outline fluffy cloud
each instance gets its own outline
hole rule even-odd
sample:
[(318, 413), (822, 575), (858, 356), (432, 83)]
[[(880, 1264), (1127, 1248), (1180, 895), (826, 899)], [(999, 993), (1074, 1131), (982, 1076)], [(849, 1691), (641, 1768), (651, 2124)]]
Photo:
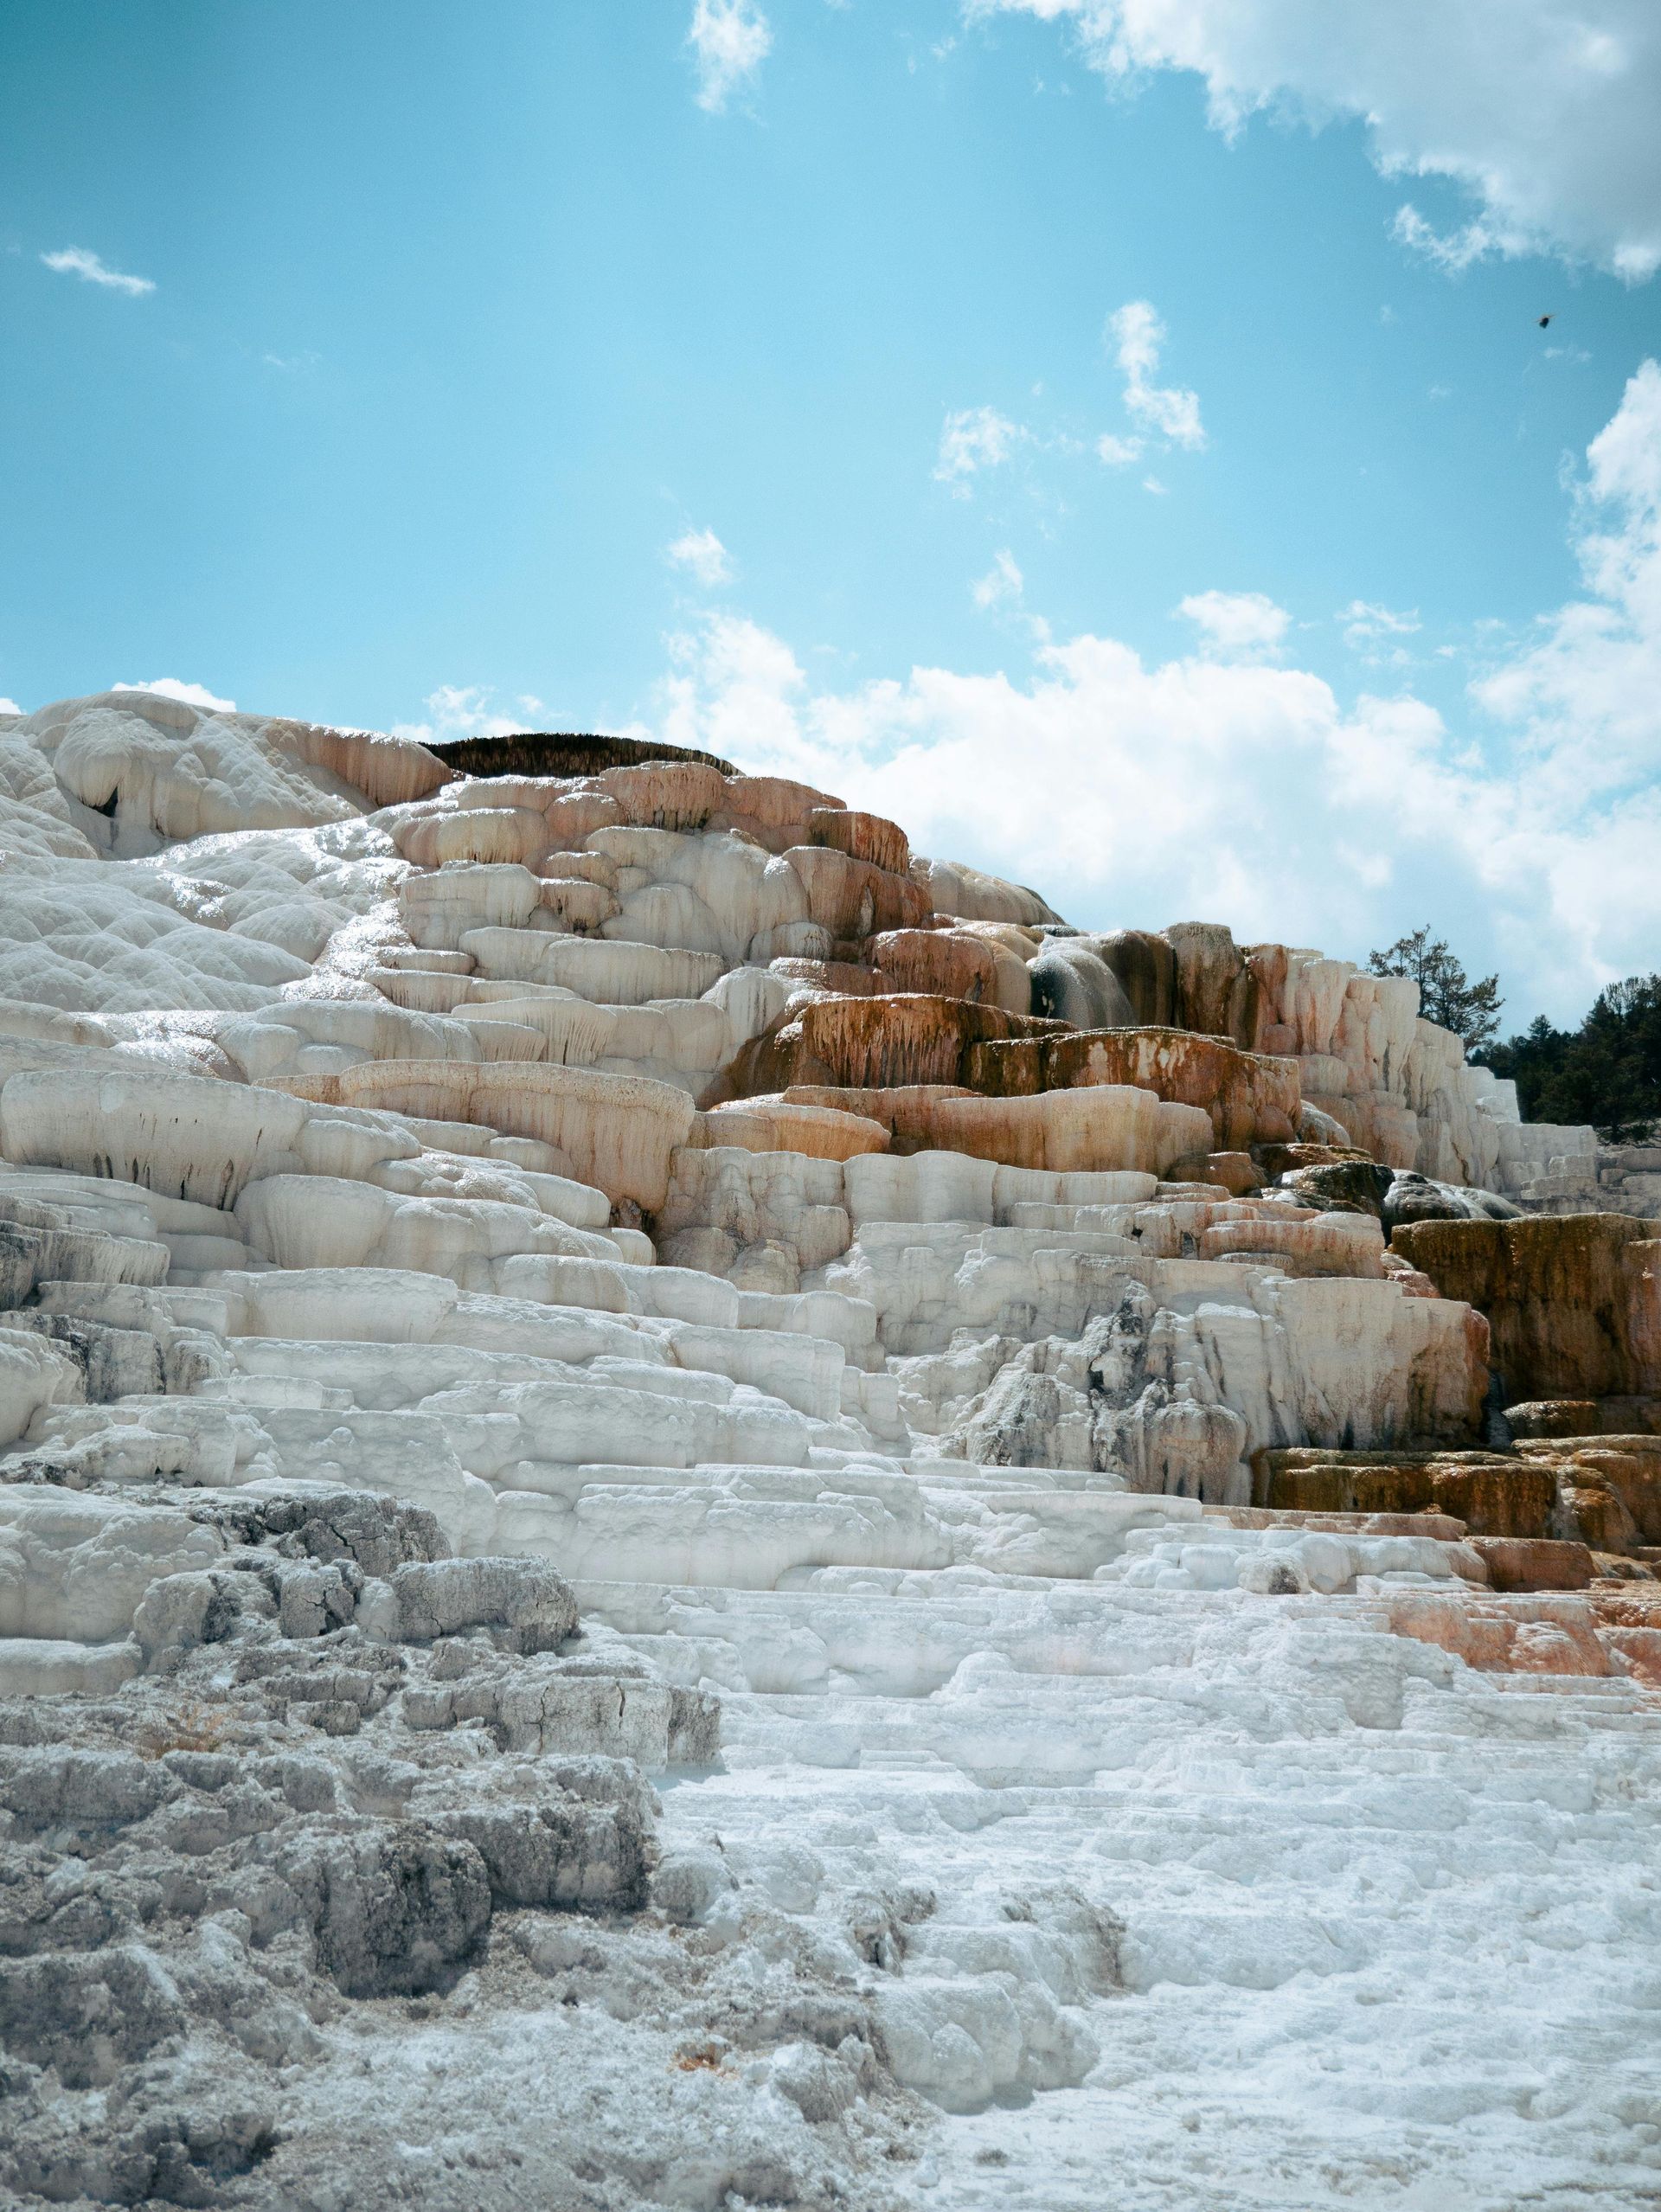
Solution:
[(970, 17), (1013, 11), (1071, 24), (1089, 61), (1114, 80), (1155, 67), (1191, 71), (1205, 79), (1213, 124), (1230, 132), (1261, 109), (1288, 111), (1314, 125), (1336, 116), (1363, 119), (1376, 164), (1387, 174), (1444, 177), (1466, 190), (1477, 204), (1473, 223), (1442, 239), (1411, 209), (1404, 211), (1407, 240), (1454, 266), (1485, 253), (1555, 250), (1637, 279), (1661, 267), (1661, 10), (1645, 0), (1350, 0), (1336, 10), (1330, 0), (964, 0)]
[(16, 716), (21, 715), (24, 710), (15, 702), (8, 696), (0, 698), (0, 715)]
[(111, 687), (112, 690), (145, 692), (162, 696), (208, 711), (223, 713), (235, 711), (235, 702), (218, 697), (202, 685), (170, 677), (164, 677), (149, 682), (116, 683)]
[(971, 586), (972, 595), (976, 605), (984, 609), (1006, 602), (1019, 601), (1023, 593), (1025, 579), (1009, 548), (1000, 548), (995, 555), (991, 569)]
[[(1106, 433), (1096, 438), (1093, 449), (1099, 459), (1108, 467), (1127, 467), (1171, 445), (1196, 451), (1206, 444), (1198, 397), (1193, 391), (1155, 382), (1167, 330), (1149, 301), (1134, 299), (1107, 317), (1103, 340), (1124, 375), (1123, 404), (1136, 427), (1128, 433)], [(975, 476), (1007, 462), (1020, 450), (1076, 456), (1087, 450), (1072, 433), (1042, 425), (1035, 428), (1016, 422), (988, 405), (948, 412), (943, 422), (934, 473), (959, 498), (970, 497)], [(1161, 494), (1166, 487), (1148, 477), (1143, 488)]]
[[(1107, 317), (1106, 337), (1126, 379), (1123, 401), (1128, 413), (1147, 430), (1189, 449), (1198, 449), (1206, 444), (1197, 396), (1191, 390), (1159, 387), (1153, 383), (1166, 333), (1164, 324), (1149, 302), (1138, 299), (1126, 304)], [(1140, 441), (1103, 439), (1096, 449), (1106, 461), (1133, 458), (1141, 451)]]
[(110, 269), (95, 253), (79, 247), (69, 247), (39, 256), (44, 266), (54, 271), (74, 275), (87, 282), (133, 298), (152, 293), (157, 288), (153, 280)]
[(1421, 627), (1417, 611), (1399, 612), (1382, 604), (1356, 599), (1334, 618), (1341, 624), (1344, 641), (1369, 667), (1405, 669), (1412, 664), (1413, 656), (1402, 640), (1417, 633)]
[(1287, 612), (1262, 593), (1227, 593), (1214, 589), (1183, 598), (1177, 612), (1197, 625), (1207, 648), (1216, 654), (1235, 657), (1273, 652), (1280, 645), (1291, 619)]
[(1421, 625), (1416, 610), (1398, 612), (1380, 603), (1369, 603), (1356, 598), (1336, 618), (1344, 625), (1344, 642), (1357, 648), (1371, 645), (1384, 638), (1410, 635), (1418, 632)]
[(1499, 228), (1487, 216), (1479, 216), (1449, 232), (1438, 232), (1410, 202), (1399, 208), (1391, 227), (1397, 243), (1428, 260), (1448, 273), (1457, 274), (1492, 253), (1522, 253), (1529, 249), (1527, 236)]
[(734, 93), (747, 89), (754, 82), (773, 43), (769, 22), (754, 0), (696, 0), (687, 42), (692, 50), (698, 82), (697, 104), (711, 113), (722, 112)]
[(1002, 465), (1028, 436), (1024, 429), (988, 406), (948, 413), (943, 425), (934, 477), (952, 486), (956, 496), (969, 497), (970, 481), (980, 470)]
[(666, 548), (666, 558), (674, 565), (687, 569), (701, 585), (712, 588), (730, 581), (732, 571), (728, 552), (712, 529), (698, 530), (689, 529)]
[[(1025, 680), (922, 668), (843, 694), (814, 692), (789, 648), (754, 624), (719, 617), (682, 645), (664, 717), (665, 735), (811, 782), (906, 824), (921, 849), (972, 860), (1036, 883), (1080, 922), (1157, 924), (1193, 914), (1230, 920), (1245, 937), (1285, 933), (1299, 943), (1364, 935), (1369, 905), (1354, 873), (1335, 861), (1331, 806), (1309, 798), (1331, 780), (1331, 759), (1346, 728), (1332, 694), (1316, 676), (1257, 664), (1185, 657), (1151, 669), (1125, 644), (1089, 634), (1038, 647)], [(1337, 841), (1360, 850), (1375, 832), (1361, 807)]]
[(1129, 466), (1141, 458), (1145, 442), (1137, 436), (1126, 437), (1107, 433), (1097, 439), (1095, 449), (1100, 458), (1107, 465), (1114, 467)]
[(1588, 448), (1589, 473), (1580, 489), (1576, 546), (1587, 595), (1542, 620), (1524, 650), (1490, 672), (1473, 689), (1483, 708), (1517, 734), (1519, 752), (1542, 799), (1576, 812), (1590, 805), (1620, 812), (1645, 803), (1651, 820), (1661, 820), (1661, 369), (1651, 359), (1630, 380), (1617, 414)]
[[(491, 712), (490, 702), (495, 695), (490, 686), (439, 686), (426, 698), (428, 721), (394, 723), (393, 734), (422, 743), (472, 736), (493, 736), (516, 734), (529, 727), (523, 720)], [(520, 699), (521, 706), (534, 713), (539, 711), (542, 702), (528, 697)]]
[[(1081, 925), (1153, 924), (1193, 916), (1228, 920), (1240, 936), (1318, 945), (1356, 957), (1430, 915), (1476, 963), (1500, 966), (1516, 1017), (1579, 1015), (1604, 981), (1654, 965), (1661, 933), (1661, 370), (1646, 363), (1590, 452), (1574, 527), (1587, 596), (1541, 621), (1534, 635), (1474, 686), (1471, 727), (1457, 731), (1415, 696), (1342, 701), (1312, 672), (1205, 651), (1150, 666), (1123, 642), (1088, 633), (1055, 642), (1042, 629), (1027, 672), (971, 676), (930, 667), (842, 692), (816, 689), (786, 643), (752, 621), (721, 614), (677, 639), (659, 720), (668, 738), (811, 782), (906, 824), (920, 847), (1032, 881)], [(1249, 610), (1261, 646), (1281, 612), (1255, 594), (1198, 594), (1194, 605)]]

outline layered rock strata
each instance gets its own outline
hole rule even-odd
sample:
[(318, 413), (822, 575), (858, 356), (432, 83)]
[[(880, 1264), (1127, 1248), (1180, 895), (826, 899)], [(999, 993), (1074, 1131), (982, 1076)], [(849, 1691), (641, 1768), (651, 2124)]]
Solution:
[(1647, 1237), (1645, 1224), (1615, 1214), (1580, 1215), (1502, 1222), (1427, 1221), (1396, 1230), (1392, 1246), (1433, 1281), (1445, 1297), (1465, 1298), (1487, 1314), (1492, 1334), (1492, 1359), (1510, 1396), (1519, 1400), (1598, 1399), (1651, 1394), (1661, 1387), (1661, 1241)]
[(1624, 1214), (1642, 1221), (1661, 1221), (1661, 1141), (1653, 1131), (1646, 1141), (1614, 1144), (1596, 1144), (1589, 1131), (1586, 1145), (1555, 1157), (1518, 1192), (1519, 1203), (1528, 1211), (1553, 1215), (1595, 1211)]
[(914, 854), (898, 824), (715, 759), (540, 736), (449, 752), (115, 693), (0, 726), (0, 923), (10, 955), (0, 1028), (0, 1765), (6, 1854), (0, 2023), (10, 2117), (0, 2182), (20, 2202), (565, 2206), (1099, 2205), (1105, 2141), (1139, 2203), (1209, 2202), (1223, 2172), (1269, 2171), (1277, 2205), (1482, 2199), (1637, 2205), (1653, 2187), (1639, 1945), (1649, 1928), (1648, 1805), (1661, 1779), (1661, 1471), (1651, 1264), (1635, 1224), (1512, 1221), (1508, 1200), (1573, 1132), (1533, 1131), (1399, 983), (1202, 924), (1087, 937), (1029, 889)]

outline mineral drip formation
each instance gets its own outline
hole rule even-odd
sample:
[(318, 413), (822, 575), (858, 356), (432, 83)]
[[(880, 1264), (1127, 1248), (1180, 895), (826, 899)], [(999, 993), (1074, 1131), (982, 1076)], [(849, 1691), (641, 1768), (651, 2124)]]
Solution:
[(813, 788), (639, 741), (523, 735), (449, 750), (119, 691), (0, 724), (0, 2196), (7, 2205), (593, 2212), (1254, 2207), (1638, 2208), (1661, 2189), (1655, 1835), (1661, 1722), (1661, 1247), (1639, 1217), (1562, 1210), (1592, 1133), (1521, 1124), (1514, 1094), (1419, 1014), (1415, 984), (1202, 923), (1084, 933), (1027, 888), (911, 851), (904, 830)]

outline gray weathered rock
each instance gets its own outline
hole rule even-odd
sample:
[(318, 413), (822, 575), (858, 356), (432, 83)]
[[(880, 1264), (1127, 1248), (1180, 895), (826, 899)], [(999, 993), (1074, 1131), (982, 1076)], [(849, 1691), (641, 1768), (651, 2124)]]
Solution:
[(526, 1558), (448, 1559), (401, 1567), (391, 1578), (399, 1605), (401, 1633), (409, 1639), (426, 1641), (477, 1626), (503, 1631), (513, 1650), (525, 1654), (556, 1649), (575, 1629), (578, 1612), (569, 1587), (547, 1563)]

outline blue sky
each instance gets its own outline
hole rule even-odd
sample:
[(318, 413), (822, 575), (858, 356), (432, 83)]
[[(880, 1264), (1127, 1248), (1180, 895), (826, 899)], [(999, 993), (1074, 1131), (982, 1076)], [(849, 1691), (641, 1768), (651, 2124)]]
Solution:
[[(1661, 96), (1652, 9), (1595, 0), (1585, 96), (1564, 94), (1551, 0), (1517, 0), (1516, 37), (1446, 60), (1435, 41), (1478, 0), (1385, 10), (1363, 0), (1311, 44), (1307, 0), (630, 0), (491, 6), (12, 0), (0, 23), (10, 125), (0, 154), (7, 529), (0, 543), (0, 690), (24, 708), (117, 682), (176, 678), (247, 707), (372, 727), (660, 727), (899, 812), (920, 843), (1039, 881), (1079, 922), (1158, 924), (1197, 912), (1354, 956), (1428, 915), (1507, 984), (1512, 1014), (1578, 1012), (1603, 979), (1661, 962), (1653, 863), (1661, 753), (1651, 425), (1641, 364), (1661, 351), (1661, 162), (1633, 125)], [(1588, 595), (1588, 535), (1613, 532), (1626, 550)], [(1613, 459), (1585, 456), (1613, 421)]]

